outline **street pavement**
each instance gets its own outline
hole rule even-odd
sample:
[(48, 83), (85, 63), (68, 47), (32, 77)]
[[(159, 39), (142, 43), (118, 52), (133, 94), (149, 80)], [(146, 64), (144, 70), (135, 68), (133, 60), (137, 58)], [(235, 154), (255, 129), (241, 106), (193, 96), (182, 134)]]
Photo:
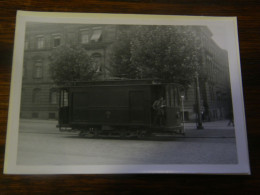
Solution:
[(56, 126), (58, 121), (44, 120), (21, 120), (20, 124), (17, 157), (17, 164), (22, 165), (71, 165), (126, 164), (230, 164), (237, 163), (237, 156), (236, 143), (234, 135), (234, 128), (230, 127), (225, 127), (227, 121), (212, 122), (203, 124), (205, 128), (202, 130), (196, 130), (196, 124), (190, 123), (185, 125), (186, 135), (177, 135), (170, 138), (166, 136), (158, 139), (124, 140), (125, 139), (93, 139), (81, 138), (75, 133), (60, 132)]

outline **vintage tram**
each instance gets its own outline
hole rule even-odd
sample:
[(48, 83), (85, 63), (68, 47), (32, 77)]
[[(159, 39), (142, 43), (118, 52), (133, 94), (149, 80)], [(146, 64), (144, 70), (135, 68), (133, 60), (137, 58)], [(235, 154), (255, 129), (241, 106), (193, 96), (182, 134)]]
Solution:
[[(162, 133), (183, 133), (179, 85), (171, 83), (162, 83), (158, 81), (150, 80), (108, 80), (104, 81), (78, 82), (71, 83), (65, 87), (60, 87), (59, 112), (59, 124), (57, 125), (61, 131), (79, 131), (79, 136), (90, 137), (116, 136), (125, 137), (140, 137)], [(154, 109), (152, 104), (162, 96), (165, 101), (165, 105), (163, 109), (163, 115), (159, 117), (163, 117), (162, 123), (158, 123), (158, 114)]]

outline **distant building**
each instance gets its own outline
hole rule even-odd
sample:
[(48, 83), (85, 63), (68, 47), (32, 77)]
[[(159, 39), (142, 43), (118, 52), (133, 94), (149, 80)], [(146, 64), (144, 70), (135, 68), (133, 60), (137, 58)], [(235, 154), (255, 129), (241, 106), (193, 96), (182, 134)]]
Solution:
[[(222, 49), (216, 44), (212, 38), (212, 34), (210, 30), (206, 27), (192, 27), (198, 38), (201, 45), (200, 52), (202, 55), (202, 62), (200, 65), (200, 69), (202, 73), (198, 75), (199, 79), (200, 97), (200, 104), (201, 106), (200, 111), (203, 120), (207, 121), (225, 119), (230, 111), (232, 105), (231, 98), (231, 92), (229, 74), (228, 54), (226, 50)], [(187, 91), (186, 89), (184, 96), (185, 96), (184, 106), (185, 104), (184, 114), (185, 120), (197, 120), (197, 101), (196, 88), (197, 86), (194, 77), (194, 82)]]
[[(93, 66), (99, 71), (104, 79), (109, 78), (109, 54), (111, 47), (117, 36), (117, 25), (97, 25), (75, 24), (50, 24), (28, 23), (26, 27), (24, 57), (21, 114), (21, 118), (58, 119), (58, 94), (55, 86), (51, 78), (49, 70), (49, 57), (52, 50), (61, 45), (82, 45), (87, 51), (93, 62)], [(217, 120), (223, 118), (227, 115), (231, 101), (229, 78), (228, 57), (227, 51), (220, 48), (211, 38), (212, 34), (207, 27), (197, 27), (193, 29), (202, 44), (201, 51), (203, 58), (201, 68), (205, 74), (203, 78), (200, 74), (199, 79), (201, 102), (201, 112), (205, 120)], [(185, 92), (184, 112), (185, 120), (196, 120), (197, 115), (196, 104), (196, 81)]]

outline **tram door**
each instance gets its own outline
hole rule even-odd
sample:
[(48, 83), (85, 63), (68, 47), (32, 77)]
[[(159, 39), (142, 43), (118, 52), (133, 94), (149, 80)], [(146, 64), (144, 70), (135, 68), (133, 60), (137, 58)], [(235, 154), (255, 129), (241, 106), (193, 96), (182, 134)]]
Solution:
[(141, 123), (145, 121), (145, 117), (144, 98), (144, 91), (130, 91), (129, 98), (129, 106), (130, 122), (135, 123)]

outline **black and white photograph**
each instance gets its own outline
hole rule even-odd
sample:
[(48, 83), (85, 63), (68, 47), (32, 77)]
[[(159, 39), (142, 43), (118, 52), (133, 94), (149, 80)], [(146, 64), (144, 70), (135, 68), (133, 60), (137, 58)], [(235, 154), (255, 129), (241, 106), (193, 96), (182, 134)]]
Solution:
[(17, 17), (12, 74), (10, 102), (8, 120), (8, 129), (4, 173), (9, 174), (78, 174), (159, 173), (220, 174), (250, 174), (248, 155), (245, 119), (240, 66), (236, 17), (208, 17), (112, 14), (83, 14), (27, 12), (19, 11)]

